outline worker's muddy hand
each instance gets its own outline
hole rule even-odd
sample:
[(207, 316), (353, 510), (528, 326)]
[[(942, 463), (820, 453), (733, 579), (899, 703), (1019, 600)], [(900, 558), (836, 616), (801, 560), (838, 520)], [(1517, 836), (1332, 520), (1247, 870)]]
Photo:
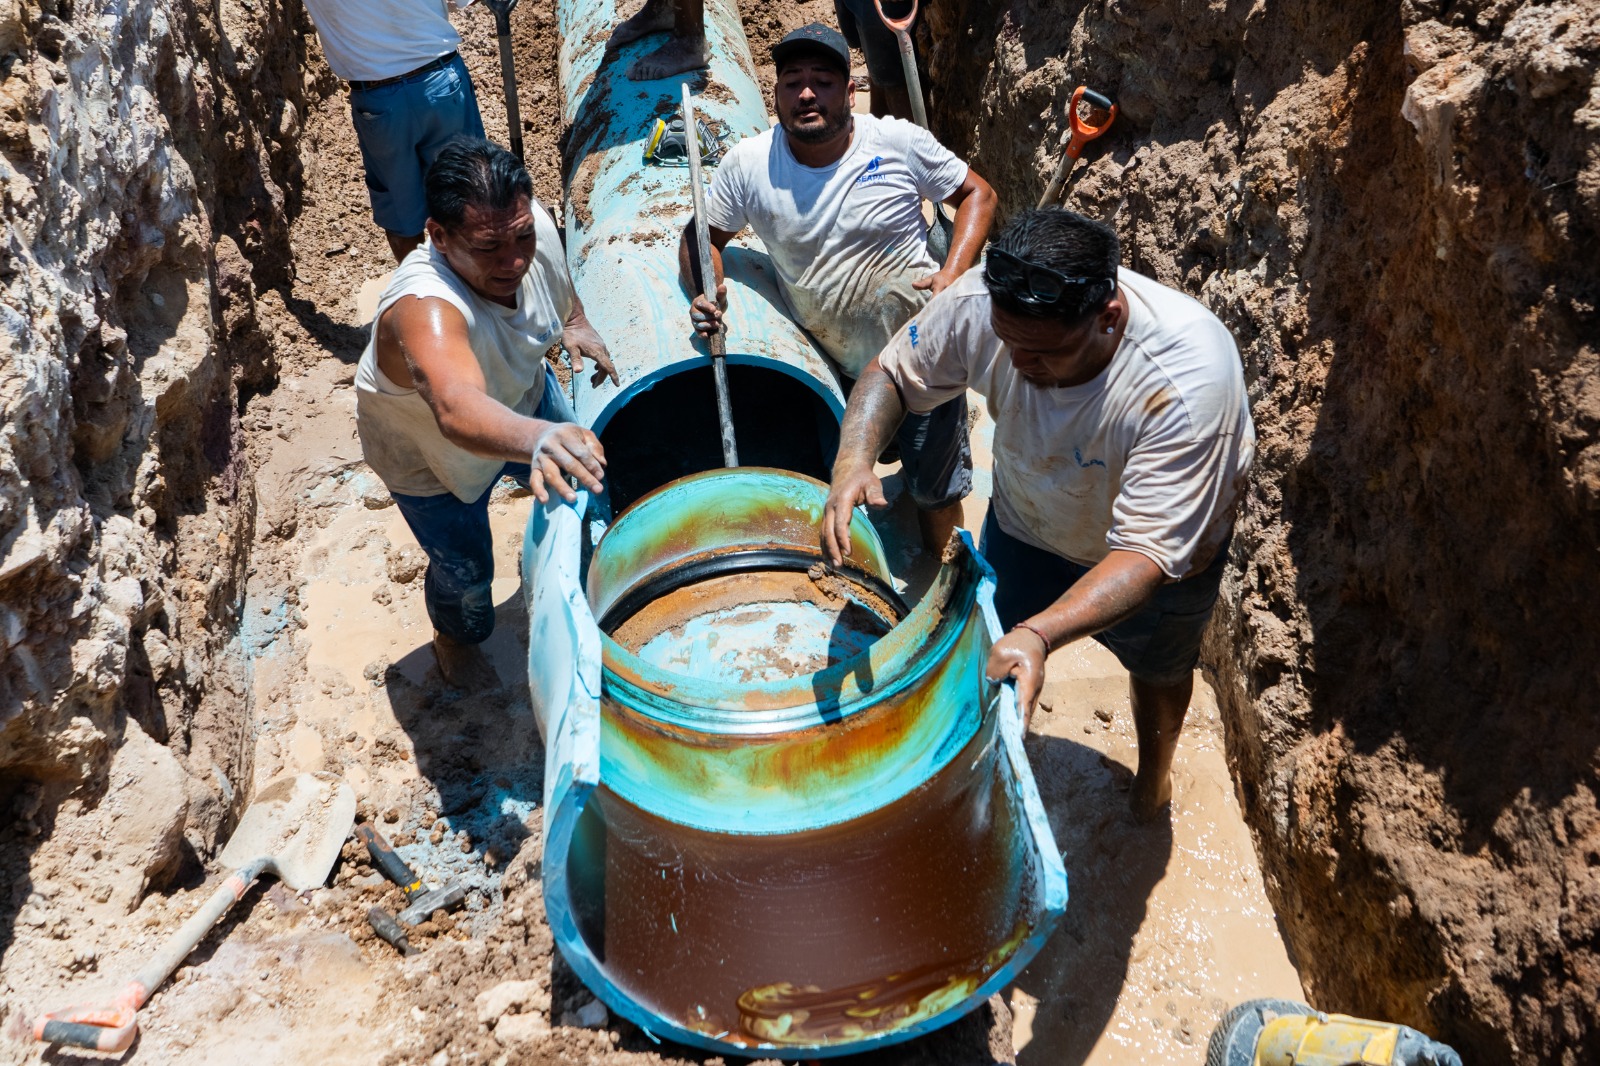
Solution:
[(936, 296), (960, 277), (959, 273), (948, 273), (944, 270), (940, 270), (921, 279), (913, 282), (913, 288), (920, 291), (929, 291), (931, 296)]
[(722, 326), (723, 313), (727, 305), (727, 291), (725, 282), (718, 285), (716, 307), (702, 294), (696, 295), (691, 302), (691, 321), (696, 332), (704, 336), (708, 336), (717, 332)]
[(992, 645), (986, 668), (986, 678), (992, 682), (1015, 679), (1018, 705), (1022, 712), (1025, 730), (1030, 722), (1042, 688), (1045, 669), (1046, 648), (1041, 637), (1030, 629), (1014, 629)]
[(862, 504), (877, 509), (888, 507), (881, 481), (869, 465), (854, 472), (835, 476), (824, 509), (821, 532), (821, 547), (825, 560), (835, 566), (842, 565), (845, 556), (850, 554), (851, 544), (850, 525), (855, 507)]
[(561, 342), (571, 360), (573, 375), (583, 372), (585, 358), (591, 359), (596, 366), (591, 379), (591, 386), (599, 386), (608, 376), (614, 384), (620, 385), (620, 381), (604, 341), (586, 318), (565, 323)]
[(572, 475), (586, 489), (593, 493), (599, 493), (606, 463), (603, 448), (595, 434), (588, 429), (574, 423), (552, 422), (536, 439), (530, 461), (529, 487), (541, 504), (549, 501), (548, 485), (568, 502), (575, 502), (576, 494), (563, 475)]

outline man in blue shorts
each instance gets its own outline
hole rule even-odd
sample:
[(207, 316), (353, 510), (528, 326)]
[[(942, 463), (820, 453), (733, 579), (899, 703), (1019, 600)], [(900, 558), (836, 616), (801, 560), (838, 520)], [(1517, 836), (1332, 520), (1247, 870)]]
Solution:
[(822, 530), (823, 553), (837, 564), (848, 551), (852, 508), (881, 496), (872, 461), (906, 413), (927, 411), (970, 388), (985, 396), (995, 423), (992, 499), (981, 548), (997, 575), (996, 610), (1008, 633), (990, 650), (989, 679), (1014, 678), (1023, 712), (1029, 715), (1042, 687), (1047, 652), (1090, 635), (1114, 652), (1127, 670), (1140, 759), (1129, 802), (1140, 821), (1154, 818), (1171, 799), (1170, 769), (1192, 690), (1202, 634), (1216, 600), (1236, 505), (1254, 457), (1254, 435), (1238, 350), (1224, 325), (1197, 300), (1120, 266), (1118, 240), (1111, 228), (1069, 211), (1025, 211), (990, 245), (983, 267), (969, 271), (914, 316), (864, 372), (849, 401)]
[[(422, 242), (427, 213), (423, 175), (444, 144), (459, 134), (480, 139), (484, 133), (473, 85), (458, 51), (461, 39), (447, 17), (443, 0), (306, 0), (331, 70), (350, 85), (350, 103), (375, 220), (383, 228), (397, 263)], [(451, 0), (455, 7), (466, 8), (473, 0)]]

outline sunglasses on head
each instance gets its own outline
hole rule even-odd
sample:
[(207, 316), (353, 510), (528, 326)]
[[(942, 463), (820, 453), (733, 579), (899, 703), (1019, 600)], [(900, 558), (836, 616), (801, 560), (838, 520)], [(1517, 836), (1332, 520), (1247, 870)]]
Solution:
[(1086, 294), (1082, 287), (1100, 283), (1107, 279), (1094, 277), (1073, 277), (1023, 259), (992, 246), (986, 253), (984, 268), (985, 280), (1018, 301), (1031, 306), (1052, 306), (1069, 299), (1075, 302), (1082, 301)]

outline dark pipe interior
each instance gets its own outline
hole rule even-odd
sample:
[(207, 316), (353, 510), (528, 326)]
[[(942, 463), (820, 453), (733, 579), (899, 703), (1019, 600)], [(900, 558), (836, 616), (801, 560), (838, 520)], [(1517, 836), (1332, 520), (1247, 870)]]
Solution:
[[(635, 398), (612, 418), (600, 436), (606, 454), (611, 512), (616, 515), (644, 495), (677, 478), (724, 466), (713, 375), (709, 365), (671, 376)], [(772, 467), (797, 472), (826, 481), (837, 445), (838, 423), (821, 397), (804, 383), (777, 370), (732, 364), (726, 368), (740, 465)]]

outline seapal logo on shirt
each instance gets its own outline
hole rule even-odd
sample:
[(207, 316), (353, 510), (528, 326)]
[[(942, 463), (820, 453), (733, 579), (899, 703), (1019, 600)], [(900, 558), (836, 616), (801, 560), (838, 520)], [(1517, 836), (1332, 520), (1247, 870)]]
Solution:
[(1092, 459), (1085, 461), (1082, 455), (1081, 450), (1075, 447), (1074, 450), (1074, 456), (1075, 460), (1080, 467), (1085, 469), (1095, 466), (1106, 468), (1106, 463), (1100, 459)]
[(880, 171), (882, 156), (875, 156), (866, 166), (862, 174), (857, 177), (855, 184), (861, 184), (883, 179), (887, 176)]
[(909, 326), (908, 333), (910, 344), (913, 349), (917, 348), (919, 344), (919, 331), (916, 323), (913, 323)]

